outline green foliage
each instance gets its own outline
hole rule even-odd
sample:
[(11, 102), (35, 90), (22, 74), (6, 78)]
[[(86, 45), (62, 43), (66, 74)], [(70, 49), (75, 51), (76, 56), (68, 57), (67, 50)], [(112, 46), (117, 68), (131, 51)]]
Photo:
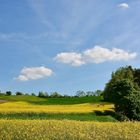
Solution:
[(12, 95), (12, 92), (10, 91), (6, 91), (6, 95), (8, 96)]
[(25, 95), (21, 92), (16, 92), (16, 95)]
[(134, 81), (136, 86), (140, 89), (140, 69), (134, 69)]
[(131, 65), (127, 67), (121, 68), (116, 71), (116, 72), (112, 74), (112, 76), (111, 80), (107, 83), (103, 93), (104, 99), (104, 100), (112, 102), (115, 104), (115, 111), (122, 116), (120, 117), (126, 120), (128, 119), (135, 120), (140, 120), (140, 93), (139, 88), (140, 90), (139, 83), (140, 82), (139, 75), (140, 77), (139, 69), (132, 69)]
[(113, 94), (115, 93), (111, 91), (114, 89), (112, 89), (115, 83), (118, 83), (116, 82), (124, 79), (127, 79), (133, 82), (134, 82), (134, 71), (131, 66), (126, 66), (128, 67), (122, 67), (117, 70), (117, 71), (112, 73), (112, 76), (108, 83), (107, 83), (103, 92), (104, 99), (107, 101), (108, 101), (112, 102), (115, 95)]
[(96, 94), (92, 91), (87, 91), (86, 94), (86, 96), (94, 96)]
[(57, 92), (52, 92), (50, 96), (52, 98), (59, 98), (63, 96), (59, 93)]
[(114, 95), (112, 99), (113, 103), (114, 101), (115, 107), (115, 111), (120, 114), (124, 115), (129, 118), (130, 118), (130, 113), (131, 115), (130, 108), (131, 108), (130, 105), (131, 100), (130, 97), (133, 93), (134, 95), (135, 89), (132, 87), (134, 87), (132, 83), (132, 82), (127, 79), (123, 79), (121, 80), (116, 82), (112, 87), (112, 94)]
[(49, 96), (47, 92), (42, 92), (40, 91), (38, 95), (38, 97), (43, 97), (41, 98), (48, 97)]
[(36, 94), (35, 93), (31, 93), (31, 96), (36, 96)]
[(127, 116), (131, 119), (137, 120), (140, 121), (140, 91), (138, 91), (134, 92), (133, 94), (131, 94), (129, 98), (130, 103), (129, 107), (130, 105), (129, 110), (129, 114), (128, 115), (130, 116)]
[(102, 91), (101, 90), (97, 90), (94, 92), (96, 96), (102, 96)]
[(86, 96), (86, 93), (84, 91), (80, 90), (76, 92), (76, 97), (82, 97)]

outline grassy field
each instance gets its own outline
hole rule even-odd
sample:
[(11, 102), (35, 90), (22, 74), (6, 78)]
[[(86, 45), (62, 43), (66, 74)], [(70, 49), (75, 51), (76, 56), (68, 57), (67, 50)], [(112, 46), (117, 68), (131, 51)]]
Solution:
[(101, 97), (93, 97), (71, 98), (41, 98), (33, 96), (5, 96), (1, 95), (0, 98), (0, 140), (43, 140), (100, 140), (104, 139), (105, 140), (139, 140), (140, 136), (140, 123), (136, 122), (127, 122), (121, 123), (117, 121), (116, 116), (114, 112), (114, 105), (109, 103), (103, 102)]
[(10, 96), (0, 95), (0, 100), (15, 101), (24, 101), (29, 103), (43, 105), (41, 104), (54, 105), (59, 105), (57, 104), (64, 105), (76, 104), (89, 103), (98, 103), (102, 101), (103, 99), (103, 98), (99, 96), (99, 97), (92, 96), (90, 97), (71, 98), (41, 98), (34, 96), (25, 96), (27, 95), (21, 96)]

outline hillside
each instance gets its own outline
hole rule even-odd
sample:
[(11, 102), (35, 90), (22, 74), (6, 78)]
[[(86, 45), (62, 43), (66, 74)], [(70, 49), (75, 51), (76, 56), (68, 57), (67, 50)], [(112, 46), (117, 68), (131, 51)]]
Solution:
[(36, 104), (40, 104), (53, 105), (57, 104), (64, 105), (62, 104), (67, 105), (74, 104), (89, 103), (97, 103), (102, 101), (102, 97), (100, 96), (94, 96), (86, 97), (82, 97), (78, 98), (80, 97), (60, 98), (42, 98), (35, 96), (22, 95), (20, 96), (12, 95), (10, 96), (0, 95), (0, 100), (13, 101), (23, 101)]
[(107, 103), (102, 101), (102, 97), (90, 96), (92, 97), (83, 97), (77, 98), (79, 97), (67, 98), (41, 98), (34, 96), (6, 96), (2, 95), (0, 98), (1, 103), (0, 106), (0, 118), (3, 119), (52, 119), (61, 120), (66, 119), (71, 120), (92, 121), (105, 121), (103, 122), (110, 121), (116, 121), (116, 119), (112, 116), (112, 112), (114, 112), (113, 108), (114, 108), (113, 104)]

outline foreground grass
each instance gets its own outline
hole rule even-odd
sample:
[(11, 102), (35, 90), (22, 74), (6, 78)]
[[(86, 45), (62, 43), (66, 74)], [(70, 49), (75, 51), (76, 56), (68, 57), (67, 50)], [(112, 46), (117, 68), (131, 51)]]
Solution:
[(23, 140), (27, 139), (30, 140), (140, 140), (140, 123), (138, 122), (128, 122), (118, 123), (120, 122), (115, 123), (105, 122), (107, 123), (89, 122), (69, 121), (65, 120), (61, 121), (49, 120), (50, 121), (42, 120), (1, 120), (0, 123), (0, 139), (5, 140), (12, 140), (10, 139), (17, 140)]

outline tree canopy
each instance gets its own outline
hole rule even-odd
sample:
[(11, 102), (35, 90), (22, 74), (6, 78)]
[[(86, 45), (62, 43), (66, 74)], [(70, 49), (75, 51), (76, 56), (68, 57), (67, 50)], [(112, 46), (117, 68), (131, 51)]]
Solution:
[(113, 102), (115, 105), (115, 111), (123, 116), (127, 117), (127, 118), (136, 120), (140, 120), (140, 69), (134, 69), (130, 66), (126, 66), (128, 67), (122, 67), (117, 70), (115, 71), (117, 72), (113, 72), (111, 78), (108, 83), (107, 83), (103, 93), (104, 100), (106, 101)]

